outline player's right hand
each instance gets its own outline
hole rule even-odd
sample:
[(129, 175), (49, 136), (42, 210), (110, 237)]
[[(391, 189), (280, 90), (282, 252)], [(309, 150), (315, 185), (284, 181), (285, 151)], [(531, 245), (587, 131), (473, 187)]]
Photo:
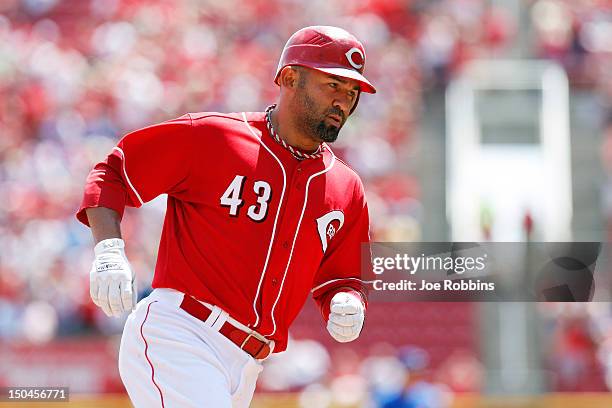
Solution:
[(119, 317), (122, 313), (133, 310), (136, 306), (137, 294), (135, 276), (131, 268), (124, 251), (125, 243), (121, 238), (112, 238), (100, 241), (94, 248), (95, 257), (90, 273), (90, 295), (94, 303), (102, 309), (107, 316)]

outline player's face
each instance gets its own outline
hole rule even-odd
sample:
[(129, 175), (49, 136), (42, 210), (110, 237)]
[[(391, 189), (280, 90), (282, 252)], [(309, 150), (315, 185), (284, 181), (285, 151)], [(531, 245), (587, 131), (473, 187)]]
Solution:
[(298, 113), (298, 123), (302, 126), (302, 131), (319, 141), (328, 142), (334, 142), (337, 138), (340, 130), (346, 121), (352, 108), (356, 102), (359, 91), (358, 82), (308, 69), (310, 70), (300, 72), (300, 83), (296, 97)]

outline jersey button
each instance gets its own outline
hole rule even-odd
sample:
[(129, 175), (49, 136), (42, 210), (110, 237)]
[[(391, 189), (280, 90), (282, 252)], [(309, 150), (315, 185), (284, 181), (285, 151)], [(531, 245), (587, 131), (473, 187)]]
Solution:
[(288, 241), (284, 241), (282, 245), (284, 249), (288, 249), (289, 245)]
[(276, 285), (277, 283), (278, 282), (276, 278), (273, 278), (272, 281), (272, 285)]
[(298, 172), (302, 172), (302, 168), (300, 167), (298, 167), (297, 170)]

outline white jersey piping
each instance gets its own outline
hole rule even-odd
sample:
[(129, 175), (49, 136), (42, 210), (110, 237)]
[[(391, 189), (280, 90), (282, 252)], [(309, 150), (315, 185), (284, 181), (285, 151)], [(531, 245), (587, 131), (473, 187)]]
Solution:
[(277, 211), (275, 218), (267, 255), (258, 285), (255, 297), (253, 301), (253, 308), (256, 318), (255, 323), (251, 326), (255, 327), (259, 323), (260, 317), (257, 311), (257, 300), (259, 296), (262, 284), (268, 265), (275, 237), (277, 224), (278, 219), (282, 205), (286, 186), (286, 172), (280, 160), (256, 134), (248, 123), (245, 112), (242, 112), (243, 119), (245, 124), (251, 133), (259, 142), (274, 158), (278, 163), (282, 171), (283, 177), (283, 186)]
[(124, 176), (128, 184), (132, 191), (136, 196), (140, 203), (140, 205), (143, 205), (144, 203), (141, 197), (137, 191), (134, 187), (129, 178), (126, 171), (126, 158), (123, 150), (116, 146), (112, 149), (117, 151), (121, 154), (122, 160), (122, 168)]
[(319, 289), (329, 284), (336, 282), (347, 280), (355, 280), (363, 283), (367, 283), (369, 282), (358, 278), (339, 278), (341, 279), (336, 279), (330, 280), (319, 285), (311, 290), (311, 293), (313, 293)]
[(271, 315), (273, 324), (273, 330), (270, 334), (265, 334), (266, 336), (270, 335), (274, 335), (276, 331), (276, 324), (275, 320), (274, 315), (275, 308), (280, 298), (284, 284), (291, 261), (297, 237), (298, 236), (302, 220), (304, 215), (308, 200), (308, 195), (309, 187), (311, 180), (318, 176), (327, 172), (332, 168), (335, 162), (336, 158), (332, 152), (332, 159), (329, 166), (319, 172), (312, 174), (308, 179), (306, 183), (305, 190), (305, 195), (304, 202), (300, 216), (294, 236), (288, 261), (286, 266), (281, 284), (277, 297), (274, 303), (271, 311)]

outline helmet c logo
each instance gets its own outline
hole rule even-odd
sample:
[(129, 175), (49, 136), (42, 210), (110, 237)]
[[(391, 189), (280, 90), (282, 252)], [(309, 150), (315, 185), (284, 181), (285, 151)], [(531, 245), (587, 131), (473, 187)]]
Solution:
[[(365, 59), (365, 57), (360, 49), (354, 47), (347, 51), (345, 55), (346, 56), (348, 61), (351, 66), (358, 70), (362, 68), (363, 66), (363, 62)], [(353, 59), (353, 55), (354, 53), (358, 53), (361, 58), (362, 63), (360, 64), (356, 63)]]

